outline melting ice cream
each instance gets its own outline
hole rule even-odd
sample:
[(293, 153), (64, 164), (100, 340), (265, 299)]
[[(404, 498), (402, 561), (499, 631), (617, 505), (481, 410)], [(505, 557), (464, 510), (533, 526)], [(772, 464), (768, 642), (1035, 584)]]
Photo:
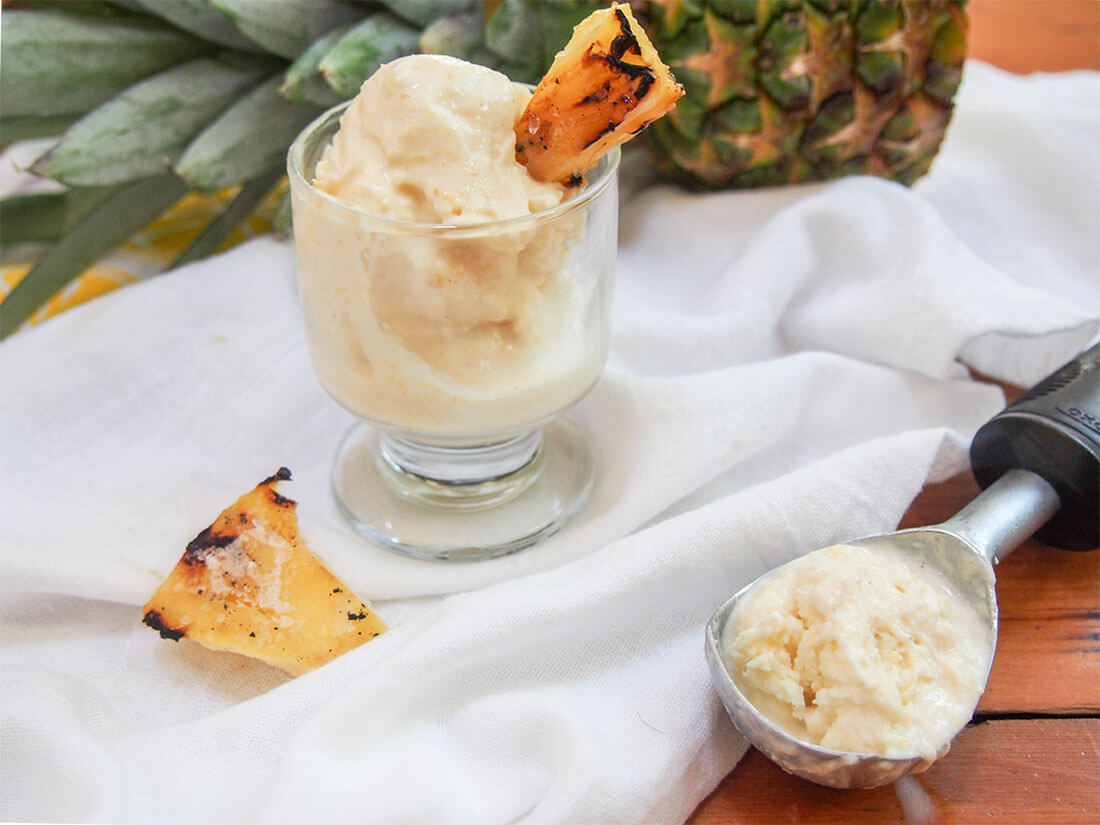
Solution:
[(723, 659), (745, 697), (775, 724), (802, 741), (841, 751), (896, 757), (922, 755), (930, 762), (948, 748), (951, 737), (970, 719), (983, 690), (993, 652), (988, 632), (977, 613), (953, 593), (942, 574), (907, 558), (903, 552), (872, 551), (855, 545), (839, 545), (815, 551), (782, 567), (734, 613), (722, 636)]

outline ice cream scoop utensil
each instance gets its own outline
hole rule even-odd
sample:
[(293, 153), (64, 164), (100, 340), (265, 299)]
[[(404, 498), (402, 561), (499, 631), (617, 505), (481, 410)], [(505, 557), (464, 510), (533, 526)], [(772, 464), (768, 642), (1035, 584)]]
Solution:
[[(969, 603), (986, 623), (991, 651), (997, 636), (997, 608), (992, 565), (1036, 532), (1042, 541), (1062, 549), (1083, 550), (1100, 546), (1100, 344), (1079, 355), (986, 423), (977, 433), (971, 445), (971, 465), (983, 492), (953, 517), (937, 525), (862, 538), (845, 543), (871, 548), (894, 548), (939, 570), (951, 582), (953, 591)], [(736, 727), (753, 744), (786, 771), (818, 783), (840, 788), (876, 787), (928, 766), (930, 760), (920, 755), (891, 758), (870, 754), (838, 751), (803, 742), (770, 721), (744, 696), (722, 659), (721, 638), (727, 623), (740, 604), (777, 573), (772, 570), (740, 590), (717, 609), (706, 626), (705, 649), (714, 685)]]

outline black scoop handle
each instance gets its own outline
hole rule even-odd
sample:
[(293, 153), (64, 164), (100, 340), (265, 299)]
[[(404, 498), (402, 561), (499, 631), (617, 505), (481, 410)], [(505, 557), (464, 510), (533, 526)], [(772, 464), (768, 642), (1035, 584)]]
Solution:
[(1018, 468), (1037, 473), (1056, 490), (1061, 501), (1060, 509), (1036, 534), (1036, 538), (1046, 544), (1069, 550), (1088, 550), (1100, 547), (1100, 343), (1077, 356), (1034, 387), (980, 428), (973, 440), (970, 450), (971, 466), (979, 486), (985, 489), (1009, 470)]

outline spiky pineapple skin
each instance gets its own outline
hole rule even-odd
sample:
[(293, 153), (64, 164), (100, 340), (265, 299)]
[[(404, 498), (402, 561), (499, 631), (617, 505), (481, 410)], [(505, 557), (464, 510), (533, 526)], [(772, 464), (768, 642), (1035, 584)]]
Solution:
[(829, 179), (849, 174), (871, 174), (910, 184), (928, 171), (946, 133), (965, 58), (968, 23), (963, 0), (646, 0), (643, 15), (653, 41), (687, 91), (675, 110), (648, 130), (647, 141), (656, 164), (674, 179), (692, 188), (756, 187)]

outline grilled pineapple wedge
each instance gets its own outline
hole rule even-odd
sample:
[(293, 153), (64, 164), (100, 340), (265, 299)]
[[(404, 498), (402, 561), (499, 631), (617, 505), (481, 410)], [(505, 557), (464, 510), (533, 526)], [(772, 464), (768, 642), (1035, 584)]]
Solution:
[(380, 635), (388, 628), (366, 602), (358, 598), (310, 552), (299, 534), (295, 502), (276, 492), (277, 483), (290, 479), (290, 471), (283, 468), (240, 498), (189, 543), (181, 559), (144, 607), (144, 623), (169, 640), (187, 638), (213, 650), (229, 651), (253, 657), (298, 676)]
[(517, 157), (535, 180), (575, 183), (610, 149), (625, 142), (673, 108), (684, 91), (660, 57), (626, 4), (617, 4), (594, 12), (577, 25), (566, 47), (557, 54), (516, 124)]

